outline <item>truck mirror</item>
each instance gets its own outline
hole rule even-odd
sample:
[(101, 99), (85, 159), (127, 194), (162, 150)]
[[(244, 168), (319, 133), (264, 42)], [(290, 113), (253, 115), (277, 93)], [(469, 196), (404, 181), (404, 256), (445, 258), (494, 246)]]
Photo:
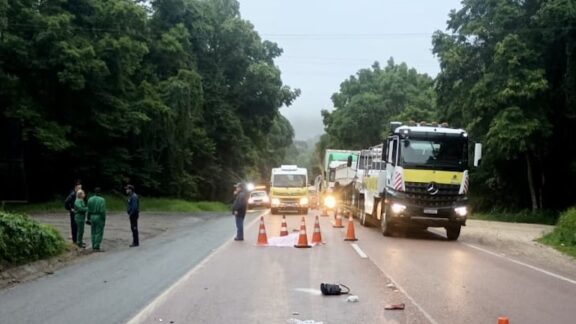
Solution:
[(349, 155), (347, 161), (347, 167), (351, 167), (352, 165), (353, 159), (352, 155)]
[(474, 156), (474, 167), (478, 167), (480, 165), (482, 157), (482, 144), (480, 143), (475, 143)]

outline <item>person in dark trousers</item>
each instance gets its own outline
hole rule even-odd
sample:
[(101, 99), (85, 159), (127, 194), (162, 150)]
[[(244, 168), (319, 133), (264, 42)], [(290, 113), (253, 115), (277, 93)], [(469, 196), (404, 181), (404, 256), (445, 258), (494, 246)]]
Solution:
[(126, 188), (126, 192), (129, 196), (127, 206), (127, 212), (129, 216), (130, 223), (132, 234), (133, 239), (132, 243), (129, 247), (135, 247), (139, 246), (138, 220), (139, 216), (139, 196), (135, 193), (134, 186), (128, 185)]
[(65, 209), (69, 212), (71, 232), (71, 235), (73, 243), (76, 244), (77, 230), (77, 226), (75, 218), (74, 206), (77, 192), (82, 189), (82, 185), (79, 183), (77, 183), (74, 188), (70, 193), (65, 200), (64, 205)]
[(234, 240), (239, 241), (243, 241), (243, 226), (244, 220), (246, 213), (248, 200), (248, 196), (246, 188), (243, 183), (236, 184), (236, 189), (235, 193), (236, 197), (233, 206), (232, 211), (235, 218), (236, 226), (237, 230), (237, 234)]
[(94, 195), (88, 199), (87, 207), (88, 209), (88, 219), (91, 224), (91, 230), (92, 248), (94, 252), (101, 252), (100, 245), (102, 241), (105, 223), (106, 215), (106, 202), (104, 198), (100, 196), (101, 189), (97, 187), (94, 191)]

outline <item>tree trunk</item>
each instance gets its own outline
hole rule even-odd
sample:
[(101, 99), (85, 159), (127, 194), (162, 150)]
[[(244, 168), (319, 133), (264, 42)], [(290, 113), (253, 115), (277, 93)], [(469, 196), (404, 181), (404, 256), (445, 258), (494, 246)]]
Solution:
[(527, 175), (529, 187), (531, 198), (532, 208), (532, 212), (536, 212), (538, 209), (538, 201), (534, 183), (532, 168), (532, 164), (529, 156), (526, 152), (525, 156), (527, 164)]

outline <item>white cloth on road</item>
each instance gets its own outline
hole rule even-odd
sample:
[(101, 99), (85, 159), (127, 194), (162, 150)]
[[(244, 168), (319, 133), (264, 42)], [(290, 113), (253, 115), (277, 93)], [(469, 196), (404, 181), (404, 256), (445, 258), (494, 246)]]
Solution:
[(268, 246), (283, 247), (294, 247), (294, 246), (297, 242), (299, 235), (298, 231), (295, 233), (290, 233), (286, 236), (274, 237), (270, 237), (268, 240)]

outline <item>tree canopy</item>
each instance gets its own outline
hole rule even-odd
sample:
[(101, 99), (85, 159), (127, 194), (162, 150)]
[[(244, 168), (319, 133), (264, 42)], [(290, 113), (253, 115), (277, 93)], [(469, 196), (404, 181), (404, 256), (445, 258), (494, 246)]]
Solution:
[(327, 136), (321, 139), (320, 143), (321, 151), (330, 146), (335, 148), (356, 149), (362, 149), (376, 144), (384, 138), (390, 121), (397, 120), (432, 120), (435, 116), (436, 112), (432, 78), (425, 74), (420, 74), (414, 68), (410, 68), (404, 63), (396, 64), (391, 57), (385, 67), (381, 68), (378, 62), (374, 63), (371, 68), (361, 70), (340, 84), (340, 91), (332, 95), (332, 99), (335, 109), (331, 112), (323, 109), (322, 114)]
[(128, 181), (150, 194), (209, 199), (222, 198), (230, 192), (231, 184), (250, 174), (257, 176), (266, 175), (273, 163), (268, 154), (282, 155), (292, 142), (293, 132), (290, 123), (279, 114), (279, 108), (292, 103), (300, 92), (283, 84), (280, 73), (273, 60), (283, 52), (276, 44), (261, 39), (251, 23), (240, 17), (238, 0), (157, 0), (148, 2), (127, 0), (72, 0), (60, 1), (0, 0), (0, 101), (2, 105), (1, 119), (16, 121), (21, 127), (28, 184), (32, 197), (45, 197), (70, 187), (76, 177), (88, 184), (120, 189)]

